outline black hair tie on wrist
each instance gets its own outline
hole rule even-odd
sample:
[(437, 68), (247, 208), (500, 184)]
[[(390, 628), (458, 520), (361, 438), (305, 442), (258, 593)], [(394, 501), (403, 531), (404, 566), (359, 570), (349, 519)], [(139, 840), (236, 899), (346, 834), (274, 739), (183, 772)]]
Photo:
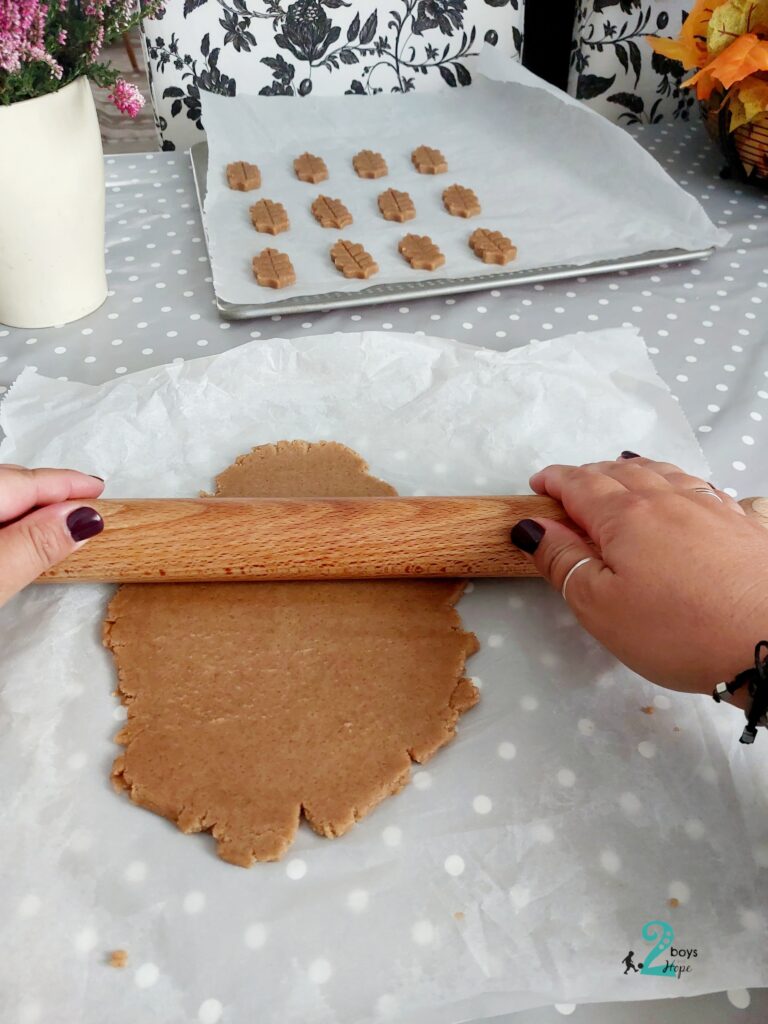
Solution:
[[(747, 722), (739, 741), (744, 744), (752, 744), (756, 738), (758, 726), (768, 726), (768, 641), (762, 640), (755, 646), (755, 662), (754, 667), (741, 672), (729, 683), (721, 682), (714, 688), (712, 696), (716, 702), (727, 701), (738, 690), (746, 684), (751, 700), (746, 713)], [(766, 656), (761, 659), (762, 648), (766, 649)]]

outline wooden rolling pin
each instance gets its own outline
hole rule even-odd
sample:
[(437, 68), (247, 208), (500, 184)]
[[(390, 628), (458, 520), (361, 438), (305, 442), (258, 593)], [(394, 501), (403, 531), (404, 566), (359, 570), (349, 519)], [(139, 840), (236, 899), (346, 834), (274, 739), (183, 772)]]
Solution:
[[(42, 577), (39, 581), (123, 582), (163, 582), (436, 577), (528, 577), (538, 575), (528, 559), (509, 542), (510, 528), (521, 518), (543, 516), (565, 521), (563, 507), (551, 499), (532, 495), (517, 496), (386, 498), (113, 500), (91, 502), (105, 520), (106, 530)], [(768, 525), (768, 499), (745, 499), (744, 507)]]

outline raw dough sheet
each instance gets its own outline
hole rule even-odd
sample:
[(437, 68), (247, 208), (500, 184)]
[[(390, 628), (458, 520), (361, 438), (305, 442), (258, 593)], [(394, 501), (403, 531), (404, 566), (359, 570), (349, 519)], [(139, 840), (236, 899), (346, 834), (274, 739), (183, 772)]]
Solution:
[[(108, 608), (103, 641), (113, 653), (128, 721), (116, 739), (124, 747), (111, 772), (116, 788), (127, 792), (134, 802), (176, 822), (184, 832), (211, 831), (222, 859), (244, 867), (281, 858), (293, 842), (301, 819), (326, 838), (341, 837), (385, 799), (412, 781), (411, 762), (423, 764), (454, 737), (458, 716), (474, 705), (480, 694), (464, 674), (466, 659), (478, 649), (475, 636), (462, 630), (455, 606), (464, 588), (464, 581), (358, 581), (136, 585), (122, 586)], [(337, 443), (292, 441), (260, 446), (240, 456), (216, 478), (215, 497), (385, 496), (395, 494), (393, 487), (369, 474), (363, 458)]]
[[(241, 871), (217, 859), (210, 836), (182, 836), (174, 825), (114, 795), (108, 780), (124, 710), (114, 696), (115, 669), (99, 633), (112, 587), (57, 586), (29, 590), (0, 612), (0, 780), (0, 893), (0, 1021), (37, 1018), (47, 1024), (133, 1024), (190, 1024), (221, 1010), (221, 1024), (451, 1024), (544, 1003), (642, 999), (766, 985), (768, 826), (763, 742), (739, 747), (740, 716), (710, 701), (662, 691), (633, 677), (579, 630), (563, 601), (540, 581), (477, 582), (457, 607), (465, 628), (477, 633), (482, 649), (468, 662), (482, 699), (460, 722), (457, 739), (340, 840), (328, 841), (302, 826), (286, 859)], [(503, 353), (394, 332), (261, 340), (210, 358), (148, 370), (95, 387), (43, 378), (27, 369), (2, 403), (0, 461), (77, 467), (107, 477), (107, 496), (193, 496), (249, 446), (294, 437), (337, 440), (363, 453), (373, 473), (405, 493), (521, 493), (532, 470), (547, 462), (611, 458), (624, 448), (675, 461), (702, 475), (709, 471), (677, 403), (657, 376), (636, 332), (620, 328), (550, 340)], [(679, 980), (621, 975), (626, 952), (647, 953), (641, 926), (656, 917), (674, 924), (676, 944), (699, 949), (693, 971)], [(103, 962), (115, 948), (128, 951), (128, 968), (116, 972)]]
[[(623, 130), (547, 86), (516, 63), (486, 48), (474, 64), (472, 86), (437, 94), (379, 95), (368, 97), (225, 97), (203, 91), (201, 98), (209, 146), (209, 165), (205, 216), (216, 294), (232, 303), (256, 303), (333, 291), (354, 292), (370, 286), (487, 274), (501, 269), (525, 269), (591, 262), (673, 248), (699, 249), (721, 244), (730, 236), (712, 224), (700, 204), (669, 177), (659, 164)], [(252, 274), (251, 259), (268, 244), (289, 255), (296, 272), (296, 285), (277, 290), (259, 287)], [(340, 237), (362, 244), (381, 268), (369, 281), (345, 279), (332, 265), (328, 249)], [(469, 250), (468, 237), (477, 226), (501, 231), (518, 247), (518, 258), (505, 268), (486, 265)], [(397, 251), (398, 240), (407, 232), (430, 236), (447, 258), (445, 265), (435, 272), (411, 270)], [(283, 202), (291, 222), (290, 231), (274, 237), (253, 230), (248, 207), (261, 197)], [(340, 231), (320, 228), (309, 208), (318, 194), (341, 199), (355, 218), (353, 224)], [(383, 220), (376, 199), (388, 187), (408, 192), (416, 205), (416, 219), (401, 225)], [(455, 183), (474, 189), (482, 206), (481, 214), (467, 220), (445, 213), (442, 190)], [(258, 163), (262, 173), (262, 188), (247, 194), (226, 187), (225, 165), (241, 158)], [(329, 179), (315, 186), (296, 179), (292, 160), (306, 150), (323, 157), (329, 169)], [(380, 151), (389, 165), (389, 175), (373, 181), (356, 176), (351, 159), (362, 147)], [(411, 163), (411, 151), (423, 143), (440, 149), (449, 161), (447, 174), (417, 174)]]

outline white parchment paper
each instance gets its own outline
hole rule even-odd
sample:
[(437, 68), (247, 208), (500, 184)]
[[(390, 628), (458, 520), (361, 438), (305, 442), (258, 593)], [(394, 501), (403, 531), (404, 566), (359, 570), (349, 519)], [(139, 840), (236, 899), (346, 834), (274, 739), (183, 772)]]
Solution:
[[(670, 996), (767, 984), (765, 871), (768, 853), (764, 736), (751, 751), (738, 746), (741, 716), (701, 698), (661, 691), (623, 669), (580, 630), (562, 600), (540, 581), (477, 582), (461, 603), (460, 612), (483, 646), (469, 664), (483, 699), (462, 721), (458, 740), (414, 773), (413, 783), (336, 842), (318, 838), (304, 826), (285, 861), (242, 870), (218, 861), (208, 836), (183, 836), (173, 825), (114, 794), (107, 780), (123, 713), (116, 700), (113, 662), (100, 645), (100, 626), (111, 587), (71, 585), (30, 589), (0, 611), (0, 950), (0, 1020), (72, 1024), (134, 1024), (145, 1021), (239, 1024), (444, 1024), (544, 1003)], [(98, 387), (46, 379), (26, 369), (2, 404), (0, 461), (36, 465), (74, 465), (107, 478), (107, 496), (185, 496), (211, 486), (213, 475), (250, 446), (285, 438), (338, 439), (361, 451), (403, 494), (525, 492), (528, 474), (543, 463), (613, 457), (623, 448), (673, 460), (706, 475), (706, 464), (676, 402), (655, 373), (637, 333), (623, 328), (552, 340), (503, 353), (392, 332), (259, 341), (210, 358), (143, 371)], [(623, 976), (621, 960), (631, 948), (640, 964), (650, 948), (640, 929), (654, 918), (672, 923), (676, 945), (698, 950), (682, 979)], [(107, 951), (121, 947), (130, 955), (125, 972), (104, 966)]]
[[(552, 89), (515, 62), (486, 47), (473, 67), (473, 86), (436, 94), (380, 95), (369, 97), (223, 97), (207, 92), (200, 94), (209, 147), (209, 165), (205, 219), (217, 296), (232, 303), (252, 303), (333, 291), (354, 292), (375, 284), (398, 284), (438, 278), (457, 279), (499, 270), (478, 260), (466, 245), (476, 226), (502, 231), (519, 247), (513, 270), (585, 263), (673, 248), (697, 249), (725, 243), (729, 235), (713, 225), (698, 202), (669, 177), (662, 167), (622, 129)], [(369, 281), (347, 280), (334, 269), (328, 249), (340, 237), (361, 242), (377, 261), (381, 271)], [(290, 254), (298, 278), (294, 286), (274, 292), (254, 282), (251, 258), (268, 245)], [(400, 238), (407, 232), (431, 236), (446, 256), (446, 265), (434, 273), (411, 270), (396, 250)], [(253, 230), (248, 208), (262, 196), (284, 203), (291, 221), (291, 231), (274, 237)], [(376, 205), (379, 192), (391, 187), (409, 192), (417, 208), (417, 218), (403, 225), (384, 221)], [(355, 222), (341, 231), (320, 228), (311, 213), (310, 204), (319, 193), (343, 200)], [(468, 220), (447, 215), (442, 203), (442, 189), (455, 182), (476, 190), (483, 213)], [(263, 187), (245, 194), (227, 188), (225, 169), (229, 162), (244, 159), (259, 163)], [(389, 165), (389, 176), (373, 181), (358, 179), (350, 160), (363, 147), (381, 151)], [(447, 157), (449, 172), (435, 176), (416, 174), (409, 155), (420, 143), (438, 147)], [(330, 179), (317, 185), (300, 182), (293, 172), (293, 158), (307, 150), (325, 158)]]

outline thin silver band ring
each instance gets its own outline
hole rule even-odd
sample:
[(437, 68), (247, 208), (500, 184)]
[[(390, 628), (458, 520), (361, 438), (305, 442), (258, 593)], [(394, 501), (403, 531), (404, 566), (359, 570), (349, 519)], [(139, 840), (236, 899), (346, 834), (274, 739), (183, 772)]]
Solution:
[(578, 569), (587, 563), (595, 559), (591, 557), (585, 557), (577, 562), (567, 573), (561, 589), (561, 596), (566, 600), (566, 588), (572, 576), (576, 571)]
[(722, 498), (715, 490), (708, 487), (696, 487), (691, 489), (692, 493), (702, 494), (713, 497), (721, 503), (724, 503)]

